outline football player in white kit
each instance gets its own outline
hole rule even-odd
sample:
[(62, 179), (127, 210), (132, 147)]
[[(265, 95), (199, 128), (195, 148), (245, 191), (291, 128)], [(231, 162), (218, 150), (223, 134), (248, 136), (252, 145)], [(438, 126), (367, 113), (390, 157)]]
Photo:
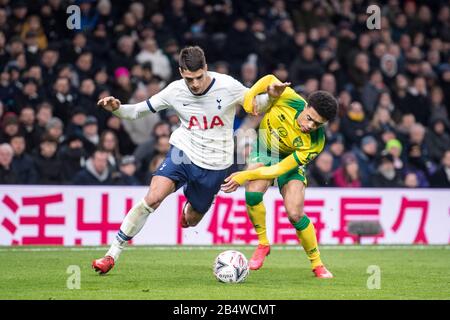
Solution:
[[(147, 100), (133, 105), (122, 105), (119, 100), (112, 97), (105, 97), (98, 102), (99, 106), (124, 119), (137, 119), (149, 113), (171, 108), (176, 111), (181, 121), (181, 126), (174, 131), (170, 138), (171, 149), (165, 160), (154, 174), (147, 195), (131, 209), (124, 219), (113, 243), (104, 257), (94, 260), (92, 264), (93, 268), (101, 274), (105, 274), (113, 267), (125, 245), (131, 239), (141, 230), (150, 214), (154, 212), (165, 198), (183, 185), (187, 203), (183, 209), (181, 220), (182, 227), (196, 226), (209, 209), (225, 178), (230, 174), (229, 169), (233, 162), (234, 143), (233, 138), (233, 124), (237, 106), (243, 104), (244, 96), (248, 89), (239, 82), (230, 76), (208, 71), (203, 50), (199, 46), (185, 48), (180, 52), (179, 69), (182, 79), (173, 82), (160, 92)], [(268, 94), (259, 96), (255, 106), (262, 108), (270, 104)]]

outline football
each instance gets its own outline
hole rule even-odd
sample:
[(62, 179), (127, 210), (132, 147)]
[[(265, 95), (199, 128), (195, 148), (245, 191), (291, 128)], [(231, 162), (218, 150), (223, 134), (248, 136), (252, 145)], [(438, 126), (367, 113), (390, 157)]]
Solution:
[(247, 259), (244, 254), (238, 251), (232, 250), (228, 250), (219, 254), (216, 258), (213, 265), (213, 271), (214, 275), (219, 282), (230, 283), (239, 283), (245, 281), (249, 273), (249, 268)]

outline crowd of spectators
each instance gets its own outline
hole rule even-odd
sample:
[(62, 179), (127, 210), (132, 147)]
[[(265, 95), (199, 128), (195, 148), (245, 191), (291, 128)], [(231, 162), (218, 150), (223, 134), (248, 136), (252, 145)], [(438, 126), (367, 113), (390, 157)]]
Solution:
[[(374, 1), (352, 0), (160, 0), (134, 1), (112, 0), (0, 0), (0, 184), (28, 184), (139, 185), (148, 183), (169, 149), (169, 135), (180, 124), (177, 115), (169, 110), (134, 121), (123, 121), (96, 107), (98, 99), (112, 94), (124, 103), (137, 103), (161, 91), (169, 82), (179, 78), (177, 59), (180, 49), (187, 45), (199, 45), (205, 50), (209, 69), (232, 75), (249, 87), (261, 76), (273, 72), (281, 81), (290, 81), (295, 90), (304, 96), (315, 90), (326, 90), (338, 98), (340, 109), (338, 118), (327, 126), (327, 147), (308, 168), (308, 186), (334, 187), (450, 187), (450, 5), (444, 0), (410, 1), (390, 0), (377, 2), (381, 10), (380, 29), (368, 29), (366, 9)], [(66, 23), (70, 15), (65, 9), (74, 3), (81, 9), (81, 30), (71, 30)], [(257, 128), (258, 119), (248, 115), (241, 109), (237, 113), (234, 129)], [(237, 141), (237, 154), (248, 153), (250, 143)]]

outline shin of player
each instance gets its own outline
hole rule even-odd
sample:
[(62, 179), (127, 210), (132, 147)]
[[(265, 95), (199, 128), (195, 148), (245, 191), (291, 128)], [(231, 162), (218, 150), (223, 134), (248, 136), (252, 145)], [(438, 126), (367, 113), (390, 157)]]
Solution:
[(117, 261), (126, 243), (139, 233), (145, 224), (149, 215), (155, 210), (146, 203), (145, 199), (143, 199), (135, 204), (130, 210), (127, 214), (122, 223), (120, 229), (115, 238), (110, 248), (106, 254), (106, 256), (110, 256), (114, 258), (115, 261)]

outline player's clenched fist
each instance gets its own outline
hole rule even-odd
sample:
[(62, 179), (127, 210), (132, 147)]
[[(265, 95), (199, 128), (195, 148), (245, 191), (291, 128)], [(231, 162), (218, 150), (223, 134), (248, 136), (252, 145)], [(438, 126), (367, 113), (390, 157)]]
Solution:
[(121, 105), (120, 100), (117, 99), (112, 96), (108, 96), (101, 99), (97, 102), (97, 106), (104, 108), (106, 110), (111, 112), (116, 110), (119, 109), (120, 105)]

